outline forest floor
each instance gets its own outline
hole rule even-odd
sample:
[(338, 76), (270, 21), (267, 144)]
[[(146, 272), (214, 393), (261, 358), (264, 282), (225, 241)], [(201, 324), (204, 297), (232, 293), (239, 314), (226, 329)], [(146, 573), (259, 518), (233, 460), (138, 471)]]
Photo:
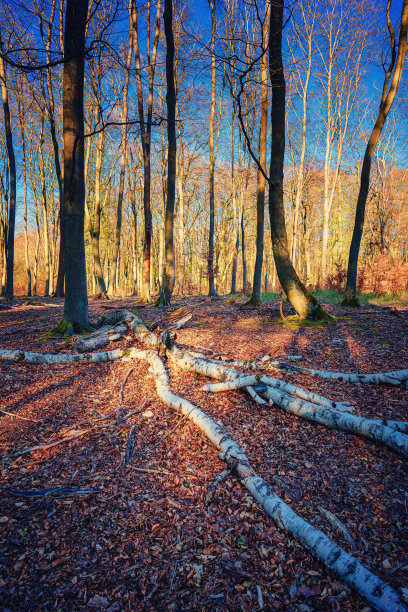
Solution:
[[(154, 379), (144, 362), (59, 365), (4, 364), (0, 365), (0, 408), (14, 414), (0, 416), (1, 487), (22, 491), (61, 487), (98, 487), (102, 491), (83, 497), (26, 499), (1, 490), (0, 523), (0, 609), (34, 611), (94, 609), (109, 610), (259, 610), (372, 610), (368, 605), (286, 533), (275, 526), (234, 477), (222, 482), (208, 508), (204, 500), (211, 482), (225, 467), (217, 452), (192, 423), (162, 403), (156, 395)], [(171, 390), (197, 404), (223, 424), (227, 433), (244, 447), (253, 467), (296, 512), (314, 524), (396, 589), (406, 585), (408, 573), (408, 472), (403, 459), (390, 449), (357, 436), (329, 430), (273, 407), (259, 406), (243, 391), (210, 394), (201, 390), (208, 378), (178, 370), (168, 362)], [(348, 372), (376, 372), (407, 368), (408, 310), (403, 304), (390, 307), (367, 305), (356, 311), (327, 304), (328, 310), (339, 318), (332, 325), (307, 327), (279, 323), (279, 300), (273, 299), (258, 309), (243, 308), (243, 299), (174, 298), (172, 309), (186, 303), (197, 306), (192, 319), (178, 333), (177, 343), (183, 348), (206, 347), (229, 358), (254, 359), (272, 351), (277, 358), (301, 354), (304, 366)], [(62, 317), (62, 300), (42, 298), (37, 304), (0, 311), (0, 347), (45, 352), (73, 352), (72, 341), (42, 338)], [(271, 374), (334, 399), (353, 403), (356, 414), (407, 421), (408, 391), (386, 385), (356, 385), (298, 375), (278, 374), (271, 370)], [(133, 297), (105, 302), (90, 300), (91, 321), (112, 308), (136, 309), (148, 325), (163, 316), (163, 310), (150, 306), (139, 308)], [(120, 467), (130, 428), (114, 419), (119, 402), (120, 388), (130, 369), (121, 412), (136, 411), (125, 422), (135, 425), (135, 450), (129, 467)], [(37, 450), (17, 457), (13, 454), (38, 444), (49, 443), (86, 428), (87, 434), (46, 450)], [(353, 542), (327, 520), (324, 510), (330, 511), (348, 528)], [(128, 336), (107, 348), (131, 346), (135, 341)]]

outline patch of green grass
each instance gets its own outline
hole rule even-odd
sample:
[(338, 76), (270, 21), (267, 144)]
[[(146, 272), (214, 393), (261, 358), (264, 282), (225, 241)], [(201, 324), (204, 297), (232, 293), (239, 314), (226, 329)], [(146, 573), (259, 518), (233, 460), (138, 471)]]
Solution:
[(271, 301), (276, 298), (279, 298), (279, 292), (269, 292), (267, 293), (262, 293), (261, 296), (261, 300), (264, 301)]

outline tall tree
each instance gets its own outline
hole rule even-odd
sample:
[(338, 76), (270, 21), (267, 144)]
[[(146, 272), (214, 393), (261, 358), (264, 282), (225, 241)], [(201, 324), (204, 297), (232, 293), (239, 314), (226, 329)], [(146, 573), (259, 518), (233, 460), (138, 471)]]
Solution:
[(6, 77), (6, 71), (3, 56), (3, 48), (1, 34), (0, 32), (0, 78), (2, 97), (6, 143), (8, 158), (8, 166), (10, 186), (9, 195), (9, 199), (8, 220), (6, 237), (6, 275), (7, 273), (5, 295), (7, 299), (12, 299), (14, 292), (14, 243), (15, 225), (16, 203), (16, 168), (11, 121), (11, 116), (9, 103), (8, 88)]
[(73, 331), (89, 326), (84, 234), (85, 194), (84, 171), (84, 59), (88, 4), (88, 0), (67, 0), (65, 21), (64, 44), (63, 107), (64, 182), (63, 217), (63, 249), (65, 284), (64, 327), (72, 326)]
[(144, 98), (142, 82), (142, 69), (138, 33), (138, 23), (139, 11), (136, 6), (135, 0), (130, 0), (132, 27), (136, 72), (138, 110), (143, 157), (143, 175), (144, 179), (143, 188), (144, 222), (143, 278), (142, 291), (142, 298), (150, 302), (150, 275), (151, 253), (152, 227), (151, 200), (151, 136), (153, 109), (153, 91), (157, 51), (160, 29), (161, 0), (157, 0), (156, 15), (153, 44), (151, 49), (151, 0), (147, 1), (147, 59), (148, 81), (147, 111), (145, 116), (144, 107)]
[(210, 44), (211, 64), (211, 105), (209, 127), (209, 145), (210, 149), (209, 153), (210, 157), (209, 162), (209, 226), (208, 259), (208, 274), (209, 296), (216, 296), (214, 268), (214, 244), (215, 222), (215, 210), (214, 185), (215, 163), (214, 136), (214, 124), (216, 97), (215, 96), (216, 74), (215, 39), (215, 30), (216, 26), (215, 15), (215, 0), (208, 0), (211, 14), (211, 40)]
[(261, 113), (259, 135), (259, 163), (264, 172), (258, 169), (257, 176), (257, 200), (256, 204), (257, 210), (256, 241), (256, 255), (253, 279), (253, 288), (251, 298), (249, 303), (253, 305), (259, 306), (261, 301), (261, 287), (264, 241), (264, 218), (265, 196), (265, 185), (266, 183), (264, 173), (266, 169), (267, 134), (268, 88), (268, 63), (267, 50), (269, 33), (270, 9), (270, 0), (266, 0), (265, 5), (265, 17), (263, 29), (261, 67)]
[(328, 316), (315, 298), (306, 288), (298, 276), (290, 259), (285, 219), (283, 196), (283, 181), (285, 142), (285, 97), (286, 88), (282, 57), (282, 44), (284, 0), (271, 0), (269, 35), (269, 74), (272, 91), (271, 122), (272, 132), (272, 139), (269, 181), (269, 208), (272, 244), (275, 263), (279, 280), (289, 300), (300, 317), (314, 319), (327, 318)]
[(380, 105), (377, 118), (366, 147), (360, 178), (360, 185), (356, 209), (354, 228), (350, 247), (347, 274), (346, 294), (342, 304), (346, 306), (358, 306), (357, 287), (357, 276), (360, 247), (364, 226), (366, 204), (370, 183), (371, 166), (376, 146), (395, 98), (400, 82), (407, 49), (408, 17), (408, 0), (404, 0), (401, 13), (399, 39), (397, 53), (395, 36), (390, 17), (391, 0), (388, 0), (386, 12), (387, 23), (391, 44), (391, 56), (390, 63), (385, 75)]
[(125, 65), (125, 76), (123, 92), (122, 119), (122, 138), (121, 149), (120, 168), (119, 189), (116, 216), (115, 240), (114, 251), (112, 261), (108, 290), (108, 294), (112, 295), (116, 285), (117, 265), (119, 254), (122, 220), (122, 214), (125, 180), (126, 163), (127, 141), (128, 125), (127, 127), (128, 111), (128, 101), (129, 75), (132, 52), (132, 39), (131, 30), (130, 11), (129, 14), (130, 28), (128, 50)]
[(167, 186), (166, 201), (165, 224), (165, 243), (164, 266), (160, 302), (164, 306), (170, 305), (171, 298), (175, 282), (175, 268), (173, 234), (175, 196), (176, 176), (176, 95), (174, 77), (174, 47), (173, 24), (173, 0), (165, 0), (163, 14), (166, 43), (166, 81), (167, 89), (166, 93), (167, 115)]

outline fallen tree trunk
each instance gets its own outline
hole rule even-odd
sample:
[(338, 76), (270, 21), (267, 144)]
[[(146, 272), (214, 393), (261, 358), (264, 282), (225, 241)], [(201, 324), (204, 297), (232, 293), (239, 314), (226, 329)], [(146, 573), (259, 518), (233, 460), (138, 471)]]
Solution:
[(310, 391), (305, 390), (292, 384), (269, 376), (263, 375), (259, 380), (269, 386), (280, 389), (286, 392), (294, 394), (300, 398), (314, 403), (328, 408), (337, 410), (341, 412), (351, 412), (354, 410), (352, 406), (347, 406), (339, 402), (333, 401)]
[(333, 372), (307, 368), (284, 362), (272, 361), (269, 365), (278, 370), (293, 373), (305, 373), (312, 376), (316, 376), (327, 379), (355, 383), (370, 383), (379, 384), (384, 383), (394, 385), (399, 385), (408, 380), (408, 369), (382, 373), (366, 374), (360, 374)]
[(371, 572), (323, 533), (294, 512), (286, 503), (275, 494), (271, 488), (252, 468), (244, 452), (222, 429), (216, 422), (199, 408), (187, 400), (176, 395), (170, 390), (168, 376), (163, 363), (156, 353), (149, 351), (139, 351), (132, 349), (132, 357), (148, 361), (155, 376), (157, 393), (163, 402), (181, 412), (191, 420), (211, 441), (222, 452), (222, 456), (228, 465), (232, 464), (242, 483), (279, 527), (289, 532), (339, 576), (343, 580), (358, 591), (366, 600), (378, 610), (386, 612), (393, 610), (400, 612), (404, 610), (398, 593)]
[(92, 353), (66, 354), (48, 354), (36, 353), (18, 350), (0, 350), (0, 362), (7, 361), (12, 361), (20, 363), (41, 364), (59, 364), (82, 363), (89, 363), (113, 361), (126, 357), (128, 351), (125, 349), (116, 349), (111, 351)]
[(381, 421), (368, 419), (354, 415), (340, 412), (336, 410), (331, 409), (291, 396), (287, 393), (278, 389), (272, 387), (268, 387), (265, 393), (266, 397), (281, 407), (286, 411), (301, 417), (324, 425), (330, 428), (360, 435), (382, 443), (402, 454), (408, 458), (408, 436), (383, 425)]
[[(265, 394), (267, 398), (287, 411), (301, 417), (324, 425), (330, 428), (355, 434), (380, 442), (408, 457), (408, 436), (385, 426), (379, 421), (364, 418), (312, 403), (289, 394), (275, 387), (268, 386)], [(174, 347), (168, 354), (178, 367), (200, 373), (212, 378), (217, 378), (223, 380), (234, 381), (243, 374), (238, 371), (219, 364), (209, 363), (205, 360), (198, 358), (194, 358)]]
[[(252, 468), (242, 448), (224, 432), (220, 425), (202, 410), (187, 400), (176, 395), (170, 390), (168, 376), (164, 365), (156, 351), (132, 348), (124, 350), (119, 349), (103, 353), (68, 355), (45, 355), (20, 351), (0, 351), (0, 360), (9, 360), (31, 363), (50, 363), (99, 362), (123, 359), (139, 359), (148, 362), (155, 377), (157, 393), (161, 400), (169, 406), (179, 411), (194, 423), (220, 451), (230, 470), (234, 470), (242, 483), (280, 528), (284, 529), (295, 537), (343, 580), (358, 591), (376, 610), (401, 612), (405, 609), (397, 592), (371, 572), (323, 533), (294, 512)], [(333, 424), (338, 420), (354, 423), (352, 432), (367, 435), (370, 427), (376, 438), (384, 442), (380, 435), (381, 431), (389, 441), (393, 440), (395, 444), (388, 444), (399, 451), (402, 443), (404, 450), (408, 437), (393, 431), (378, 422), (347, 414), (296, 398), (275, 387), (268, 386), (265, 395), (273, 394), (275, 399), (281, 398), (287, 410), (308, 418), (308, 410), (319, 417), (313, 419), (328, 425), (321, 419), (324, 413)], [(184, 369), (192, 370), (216, 379), (235, 384), (243, 379), (256, 381), (256, 377), (247, 377), (237, 370), (201, 359), (195, 359), (174, 347), (167, 353), (175, 364)], [(145, 327), (138, 317), (130, 313), (125, 315), (127, 322), (140, 342), (160, 348), (161, 341)], [(358, 421), (361, 430), (355, 425)]]

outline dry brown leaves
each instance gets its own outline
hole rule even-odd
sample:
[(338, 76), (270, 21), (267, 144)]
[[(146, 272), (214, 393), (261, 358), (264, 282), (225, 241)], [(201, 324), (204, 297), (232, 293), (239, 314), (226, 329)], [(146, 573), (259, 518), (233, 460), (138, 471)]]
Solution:
[[(225, 468), (216, 451), (188, 421), (182, 420), (175, 429), (179, 417), (156, 398), (154, 381), (145, 364), (135, 362), (125, 389), (121, 415), (134, 412), (123, 424), (116, 419), (121, 386), (130, 366), (126, 363), (66, 366), (2, 365), (0, 408), (33, 420), (27, 421), (6, 415), (0, 416), (2, 468), (1, 485), (21, 490), (61, 487), (100, 487), (103, 493), (84, 497), (23, 499), (3, 493), (0, 515), (0, 602), (3, 610), (95, 609), (118, 610), (257, 610), (263, 605), (267, 610), (371, 610), (367, 605), (268, 519), (234, 478), (222, 482), (209, 508), (204, 502), (210, 481)], [(297, 512), (325, 532), (395, 588), (405, 585), (408, 565), (392, 571), (407, 558), (407, 473), (403, 461), (392, 451), (352, 435), (334, 432), (274, 409), (257, 406), (241, 391), (212, 395), (201, 391), (206, 379), (169, 368), (172, 390), (199, 404), (224, 425), (229, 434), (246, 447), (251, 463), (274, 488)], [(300, 353), (306, 366), (336, 370), (370, 372), (406, 368), (407, 319), (379, 307), (347, 312), (331, 309), (343, 319), (326, 328), (292, 329), (269, 323), (278, 316), (278, 302), (256, 310), (243, 309), (222, 299), (199, 303), (199, 299), (175, 300), (174, 307), (186, 302), (197, 306), (193, 319), (178, 334), (178, 342), (185, 347), (203, 346), (229, 357), (244, 359), (259, 357), (272, 349), (281, 357)], [(407, 420), (407, 393), (399, 388), (351, 385), (301, 376), (285, 378), (329, 397), (354, 403), (359, 415)], [(65, 341), (42, 340), (40, 336), (61, 318), (61, 308), (28, 306), (0, 312), (0, 346), (44, 352), (73, 350)], [(66, 443), (18, 457), (12, 455), (34, 445), (53, 442), (91, 426), (92, 432)], [(122, 467), (131, 425), (134, 426), (134, 468)], [(334, 527), (319, 508), (329, 511), (343, 523), (355, 541), (356, 552), (341, 530)], [(151, 306), (140, 311), (147, 324), (160, 319), (164, 314)], [(104, 303), (90, 302), (92, 320), (104, 311)], [(108, 302), (109, 306), (135, 308), (133, 299)], [(111, 345), (131, 346), (131, 338)]]

